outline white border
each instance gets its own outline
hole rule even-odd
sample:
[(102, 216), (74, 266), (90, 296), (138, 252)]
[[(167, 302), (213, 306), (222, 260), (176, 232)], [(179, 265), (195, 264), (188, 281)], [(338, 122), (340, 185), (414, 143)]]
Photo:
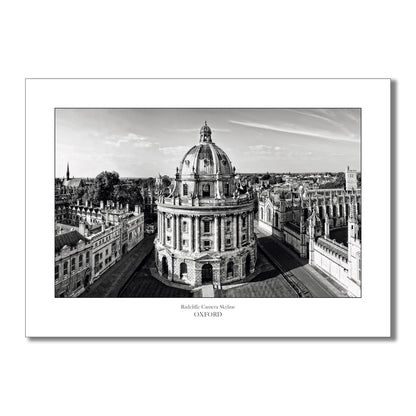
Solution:
[[(62, 337), (66, 336), (115, 337), (209, 336), (240, 337), (390, 337), (390, 79), (116, 79), (28, 79), (26, 83), (26, 337)], [(362, 172), (363, 260), (362, 264), (363, 296), (359, 299), (235, 299), (226, 302), (222, 299), (71, 299), (54, 299), (53, 273), (54, 233), (53, 227), (54, 205), (54, 111), (56, 107), (318, 107), (362, 107)], [(222, 318), (195, 318), (192, 311), (182, 311), (179, 305), (188, 303), (213, 305), (232, 303), (237, 309), (223, 314)], [(380, 199), (385, 201), (380, 210)]]

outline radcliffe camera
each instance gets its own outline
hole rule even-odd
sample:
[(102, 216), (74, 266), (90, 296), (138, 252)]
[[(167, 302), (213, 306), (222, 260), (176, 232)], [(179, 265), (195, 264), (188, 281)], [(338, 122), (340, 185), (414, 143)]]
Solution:
[(55, 110), (55, 297), (91, 297), (280, 298), (361, 297), (361, 110), (353, 108), (279, 109), (128, 109), (60, 108)]

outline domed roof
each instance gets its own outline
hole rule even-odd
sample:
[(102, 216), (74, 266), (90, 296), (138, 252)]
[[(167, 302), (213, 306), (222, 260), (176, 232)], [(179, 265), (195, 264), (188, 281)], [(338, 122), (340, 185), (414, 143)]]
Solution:
[(198, 174), (201, 175), (215, 175), (218, 173), (222, 175), (231, 175), (233, 172), (232, 164), (226, 153), (214, 143), (211, 141), (211, 130), (205, 122), (200, 131), (200, 135), (201, 135), (199, 144), (192, 147), (185, 155), (182, 159), (179, 168), (179, 173), (183, 176)]

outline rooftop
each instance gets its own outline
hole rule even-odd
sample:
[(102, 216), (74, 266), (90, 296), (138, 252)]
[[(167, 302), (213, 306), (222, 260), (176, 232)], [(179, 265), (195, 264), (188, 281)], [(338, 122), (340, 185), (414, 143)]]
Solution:
[(64, 246), (75, 247), (78, 243), (81, 240), (85, 242), (89, 241), (81, 234), (77, 231), (73, 230), (75, 231), (69, 231), (68, 233), (60, 234), (56, 236), (55, 237), (55, 252), (59, 252)]

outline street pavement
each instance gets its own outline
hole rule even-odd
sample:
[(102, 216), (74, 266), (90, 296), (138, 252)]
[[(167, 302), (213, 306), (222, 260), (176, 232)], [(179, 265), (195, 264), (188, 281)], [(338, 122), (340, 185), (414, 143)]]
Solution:
[(132, 275), (119, 293), (117, 297), (127, 297), (131, 298), (136, 297), (147, 297), (145, 298), (156, 297), (160, 298), (165, 297), (193, 297), (193, 292), (189, 288), (185, 288), (173, 287), (163, 283), (153, 276), (155, 272), (153, 251), (151, 254)]
[(274, 236), (267, 235), (256, 228), (256, 232), (259, 243), (268, 256), (272, 257), (279, 265), (279, 268), (284, 272), (289, 272), (294, 275), (296, 279), (303, 283), (307, 288), (312, 296), (318, 298), (341, 297), (348, 297), (342, 289), (336, 282), (330, 281), (328, 277), (318, 271), (308, 264), (307, 259), (302, 259), (293, 251)]
[(132, 275), (145, 259), (150, 252), (152, 252), (155, 235), (148, 236), (145, 236), (143, 240), (136, 245), (132, 250), (127, 253), (114, 265), (110, 268), (79, 297), (90, 297), (94, 298), (109, 297), (117, 297), (121, 289)]

